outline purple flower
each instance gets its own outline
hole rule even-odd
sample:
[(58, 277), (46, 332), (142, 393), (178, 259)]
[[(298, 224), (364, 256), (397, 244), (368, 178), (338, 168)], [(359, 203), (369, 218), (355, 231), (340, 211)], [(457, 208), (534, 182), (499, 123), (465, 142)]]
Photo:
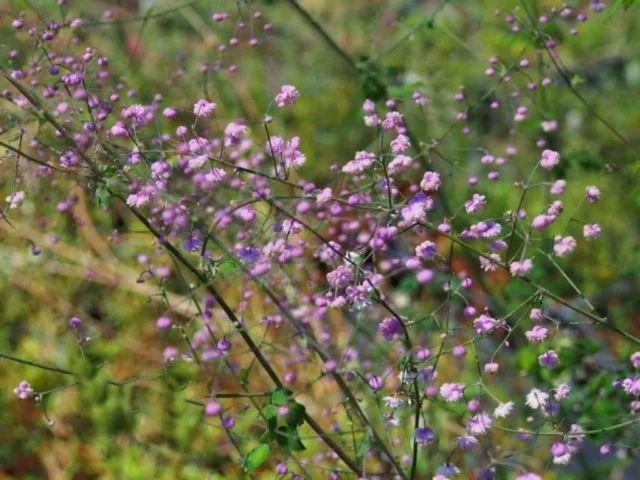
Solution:
[(299, 96), (299, 92), (294, 86), (290, 85), (283, 85), (275, 98), (276, 105), (281, 108), (287, 105), (291, 105), (295, 103)]
[(378, 391), (383, 389), (384, 387), (384, 381), (381, 377), (373, 375), (368, 379), (368, 383), (370, 387), (374, 390)]
[(384, 319), (379, 323), (379, 327), (378, 329), (380, 333), (386, 340), (391, 341), (402, 334), (404, 330), (402, 325), (395, 317), (389, 317)]
[(328, 273), (326, 277), (328, 282), (331, 287), (339, 289), (339, 288), (343, 288), (350, 284), (355, 278), (353, 272), (351, 268), (346, 266), (339, 266), (334, 270)]
[(80, 326), (81, 322), (81, 320), (80, 319), (76, 317), (72, 317), (69, 321), (69, 325), (72, 329), (76, 329)]
[(28, 381), (22, 381), (13, 391), (16, 396), (21, 399), (27, 399), (33, 396), (34, 391)]
[(463, 397), (464, 389), (464, 385), (455, 383), (444, 383), (440, 388), (440, 394), (444, 397), (446, 401), (451, 402), (460, 401)]
[(486, 434), (489, 429), (491, 429), (492, 424), (492, 420), (489, 414), (481, 412), (470, 419), (467, 424), (467, 428), (470, 433), (476, 435), (482, 435)]
[(430, 427), (418, 427), (415, 431), (415, 442), (420, 445), (426, 446), (432, 443), (436, 440), (436, 435)]
[(539, 361), (542, 366), (546, 368), (551, 369), (557, 366), (560, 362), (559, 358), (557, 354), (554, 350), (549, 350), (549, 351), (539, 356)]

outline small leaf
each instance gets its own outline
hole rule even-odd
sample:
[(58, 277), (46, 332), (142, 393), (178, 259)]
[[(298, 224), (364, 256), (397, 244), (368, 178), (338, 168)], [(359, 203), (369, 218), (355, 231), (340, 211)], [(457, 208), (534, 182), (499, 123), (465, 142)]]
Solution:
[(271, 403), (278, 406), (284, 405), (288, 400), (292, 393), (291, 391), (285, 388), (278, 388), (272, 392), (271, 397)]
[(270, 452), (269, 446), (265, 444), (262, 444), (247, 453), (244, 460), (244, 468), (246, 472), (251, 473), (257, 469), (266, 462), (269, 456)]
[(303, 424), (304, 423), (305, 407), (299, 403), (292, 400), (288, 403), (289, 412), (286, 417), (286, 421), (289, 426), (294, 428)]

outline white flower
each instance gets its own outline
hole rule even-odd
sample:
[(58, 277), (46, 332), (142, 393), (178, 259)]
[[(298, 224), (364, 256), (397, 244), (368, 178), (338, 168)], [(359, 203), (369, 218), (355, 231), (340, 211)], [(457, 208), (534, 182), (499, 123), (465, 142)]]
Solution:
[(558, 401), (565, 400), (568, 396), (570, 392), (570, 388), (566, 383), (562, 383), (556, 387), (556, 392), (554, 395), (555, 400)]
[(527, 394), (526, 399), (526, 405), (533, 409), (537, 409), (546, 406), (549, 396), (547, 393), (538, 389), (534, 388)]
[(509, 402), (505, 403), (500, 403), (498, 407), (494, 410), (494, 417), (497, 418), (505, 418), (509, 415), (510, 415), (513, 410), (514, 406), (514, 402)]
[(25, 199), (25, 193), (22, 191), (16, 191), (6, 198), (7, 203), (8, 202), (10, 210), (11, 209), (13, 209), (21, 207)]
[(570, 461), (572, 457), (572, 455), (568, 452), (561, 456), (554, 456), (553, 459), (553, 463), (557, 465), (567, 465)]
[(386, 406), (395, 409), (402, 407), (406, 404), (406, 401), (402, 399), (392, 396), (387, 396), (383, 398), (383, 402), (384, 401)]

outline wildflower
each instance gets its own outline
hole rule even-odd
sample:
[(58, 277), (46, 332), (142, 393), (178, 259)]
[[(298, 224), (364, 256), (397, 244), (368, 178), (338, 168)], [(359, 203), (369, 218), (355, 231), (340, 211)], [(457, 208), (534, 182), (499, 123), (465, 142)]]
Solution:
[(386, 114), (385, 119), (382, 123), (382, 128), (386, 131), (392, 131), (402, 126), (403, 122), (403, 116), (398, 112), (393, 111)]
[(415, 442), (420, 445), (426, 446), (432, 443), (436, 440), (436, 435), (430, 427), (418, 427), (415, 431)]
[(236, 145), (240, 142), (242, 138), (246, 136), (248, 132), (247, 126), (239, 122), (230, 122), (226, 127), (224, 133), (225, 137), (225, 146), (229, 147), (230, 146)]
[(535, 388), (534, 388), (526, 395), (526, 405), (535, 410), (546, 406), (548, 401), (549, 397), (548, 393)]
[(484, 367), (485, 372), (490, 374), (494, 374), (498, 372), (499, 368), (499, 364), (494, 362), (490, 362), (492, 363), (487, 363)]
[(530, 319), (535, 322), (540, 322), (543, 318), (543, 314), (542, 310), (537, 308), (533, 308), (530, 313)]
[(177, 349), (173, 347), (167, 347), (164, 349), (163, 356), (164, 360), (166, 363), (170, 363), (175, 361), (179, 353)]
[(548, 332), (547, 328), (540, 326), (535, 326), (532, 330), (527, 331), (525, 334), (526, 338), (531, 342), (538, 343), (543, 342), (546, 338)]
[(479, 441), (474, 437), (472, 436), (462, 436), (456, 438), (456, 443), (464, 450), (466, 450), (475, 445), (479, 445)]
[(276, 105), (281, 108), (287, 105), (291, 105), (295, 103), (299, 96), (299, 92), (294, 86), (290, 85), (283, 85), (275, 98)]
[(482, 435), (486, 434), (489, 429), (491, 429), (492, 424), (492, 420), (490, 416), (485, 412), (481, 412), (470, 419), (467, 424), (468, 429), (471, 434)]
[(442, 466), (438, 469), (438, 473), (446, 477), (452, 477), (457, 475), (461, 472), (460, 471), (454, 464), (447, 462)]
[(412, 200), (408, 202), (406, 206), (402, 208), (401, 213), (402, 217), (405, 222), (409, 222), (409, 224), (413, 224), (426, 218), (426, 210), (429, 205), (426, 202), (416, 201), (412, 199)]
[(397, 319), (393, 317), (389, 317), (381, 321), (379, 325), (379, 331), (384, 338), (389, 341), (393, 340), (397, 337), (402, 334), (404, 330), (401, 323)]
[(214, 111), (217, 105), (204, 99), (200, 99), (199, 101), (194, 104), (193, 112), (196, 116), (201, 117), (206, 117), (211, 115)]
[(557, 366), (560, 362), (559, 358), (557, 354), (554, 350), (549, 350), (549, 351), (539, 356), (539, 362), (542, 366), (546, 368), (551, 369)]
[(510, 264), (510, 273), (515, 277), (524, 276), (531, 272), (533, 266), (532, 259), (525, 259), (521, 261), (515, 261)]
[(473, 324), (478, 334), (485, 334), (504, 324), (504, 322), (485, 314), (481, 314), (478, 318), (474, 320)]
[(587, 241), (590, 241), (598, 238), (601, 234), (602, 230), (600, 224), (586, 224), (583, 228), (583, 235)]
[(451, 402), (460, 401), (463, 397), (464, 389), (464, 385), (455, 383), (444, 383), (440, 388), (440, 395), (444, 397), (446, 401)]
[(126, 200), (127, 205), (135, 207), (139, 207), (143, 206), (148, 202), (150, 198), (147, 194), (143, 192), (138, 193), (129, 195)]
[(387, 396), (382, 399), (388, 408), (397, 409), (402, 407), (406, 405), (406, 401), (397, 397), (393, 396)]
[(563, 237), (557, 234), (554, 238), (554, 246), (553, 248), (556, 255), (560, 257), (563, 257), (573, 252), (577, 245), (575, 238), (571, 236)]
[(484, 195), (474, 194), (471, 200), (465, 201), (465, 210), (469, 213), (474, 213), (479, 211), (483, 209), (486, 204), (486, 198)]
[(412, 164), (413, 160), (411, 157), (404, 155), (398, 155), (388, 164), (387, 169), (389, 174), (394, 174), (409, 167)]
[(585, 195), (587, 200), (591, 203), (596, 203), (599, 199), (601, 195), (601, 193), (599, 189), (595, 186), (588, 186), (585, 190)]
[(555, 390), (554, 398), (556, 401), (560, 401), (564, 400), (569, 397), (568, 396), (570, 392), (570, 387), (565, 383), (561, 383), (563, 384), (558, 385)]
[(205, 415), (210, 416), (215, 416), (219, 415), (222, 411), (222, 409), (221, 405), (217, 402), (212, 400), (205, 405)]
[(559, 180), (555, 181), (550, 190), (551, 195), (560, 195), (564, 193), (566, 186), (566, 181), (561, 179)]
[(633, 378), (628, 378), (624, 379), (622, 383), (622, 387), (626, 393), (632, 395), (636, 396), (640, 396), (640, 377)]
[(371, 153), (364, 151), (360, 151), (356, 153), (355, 158), (347, 163), (341, 170), (345, 173), (359, 174), (361, 173), (372, 165), (375, 159), (375, 155)]
[(514, 406), (514, 402), (509, 402), (505, 403), (501, 403), (495, 408), (493, 416), (496, 418), (505, 418), (511, 414), (513, 410)]
[(424, 173), (424, 174), (420, 184), (421, 189), (425, 191), (436, 191), (440, 188), (441, 184), (440, 174), (435, 172), (428, 171)]
[(327, 201), (331, 199), (332, 195), (332, 189), (330, 188), (326, 188), (316, 195), (317, 206), (318, 205), (319, 206), (324, 205)]
[(80, 319), (76, 317), (72, 317), (69, 321), (69, 325), (72, 329), (76, 329), (80, 326), (81, 322), (81, 320)]
[(21, 399), (26, 399), (32, 397), (34, 393), (34, 391), (28, 381), (22, 381), (13, 391), (16, 396)]
[(572, 457), (573, 456), (569, 453), (565, 453), (565, 454), (558, 456), (554, 456), (553, 461), (554, 464), (559, 465), (567, 465), (570, 461)]
[(417, 257), (425, 259), (431, 259), (435, 257), (436, 253), (436, 245), (432, 242), (427, 240), (416, 247), (415, 252)]
[(560, 160), (560, 154), (554, 150), (545, 149), (542, 153), (540, 162), (540, 166), (545, 169), (550, 170), (554, 168), (558, 164)]
[(404, 135), (398, 135), (390, 144), (391, 149), (394, 154), (398, 155), (406, 152), (410, 148), (411, 144), (408, 138)]
[(516, 480), (542, 480), (542, 477), (536, 474), (531, 472), (528, 472), (523, 474), (516, 477)]
[(24, 201), (26, 196), (23, 191), (15, 191), (9, 196), (5, 198), (8, 203), (9, 209), (15, 209), (21, 207)]
[(487, 272), (492, 271), (496, 271), (501, 260), (500, 256), (496, 253), (492, 253), (487, 256), (493, 260), (492, 261), (483, 256), (479, 257), (480, 264), (483, 271)]
[(373, 375), (368, 379), (368, 383), (370, 387), (374, 390), (378, 391), (383, 389), (385, 384), (384, 380), (380, 377), (375, 375)]
[(331, 287), (336, 288), (344, 288), (354, 280), (354, 275), (350, 267), (343, 266), (339, 266), (334, 270), (328, 273), (326, 278)]

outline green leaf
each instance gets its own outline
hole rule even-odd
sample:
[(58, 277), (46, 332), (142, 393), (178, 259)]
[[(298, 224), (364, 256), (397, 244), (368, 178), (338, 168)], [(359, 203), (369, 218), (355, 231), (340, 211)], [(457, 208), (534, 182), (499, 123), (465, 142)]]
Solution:
[(303, 424), (304, 423), (305, 407), (299, 403), (292, 400), (290, 400), (288, 404), (289, 412), (286, 417), (286, 421), (289, 426), (294, 428)]
[(285, 388), (278, 388), (272, 392), (271, 397), (271, 404), (279, 406), (286, 404), (289, 398), (292, 394), (292, 391)]
[(244, 460), (244, 468), (246, 472), (251, 473), (257, 469), (266, 462), (269, 456), (270, 452), (269, 446), (265, 444), (262, 444), (247, 453)]

